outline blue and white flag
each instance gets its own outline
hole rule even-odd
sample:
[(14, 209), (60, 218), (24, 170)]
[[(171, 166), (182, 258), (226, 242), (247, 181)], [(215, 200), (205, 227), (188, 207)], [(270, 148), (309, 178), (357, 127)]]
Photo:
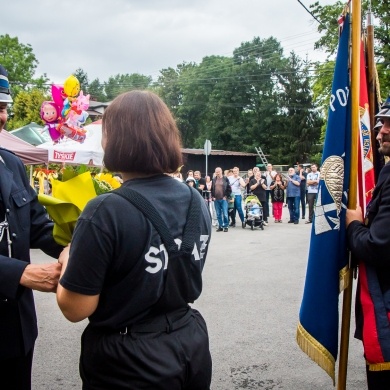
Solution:
[(335, 383), (335, 365), (338, 351), (339, 293), (344, 287), (344, 281), (347, 275), (348, 253), (346, 243), (345, 214), (347, 201), (346, 197), (349, 183), (351, 138), (349, 85), (350, 86), (348, 65), (349, 55), (349, 42), (350, 28), (349, 17), (347, 13), (339, 43), (332, 88), (321, 170), (319, 188), (312, 228), (306, 278), (297, 331), (297, 342), (301, 349), (327, 372)]

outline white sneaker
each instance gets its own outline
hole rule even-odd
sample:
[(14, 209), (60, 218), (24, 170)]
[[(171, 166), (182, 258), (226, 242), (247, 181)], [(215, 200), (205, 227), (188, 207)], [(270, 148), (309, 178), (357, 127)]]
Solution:
[(266, 226), (268, 226), (268, 222), (263, 221), (265, 222), (262, 223)]

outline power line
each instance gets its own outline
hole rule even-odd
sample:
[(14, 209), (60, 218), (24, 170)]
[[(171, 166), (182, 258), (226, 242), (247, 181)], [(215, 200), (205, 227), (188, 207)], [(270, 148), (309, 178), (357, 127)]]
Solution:
[(297, 0), (306, 11), (321, 25), (322, 25), (322, 24), (309, 9), (299, 0)]

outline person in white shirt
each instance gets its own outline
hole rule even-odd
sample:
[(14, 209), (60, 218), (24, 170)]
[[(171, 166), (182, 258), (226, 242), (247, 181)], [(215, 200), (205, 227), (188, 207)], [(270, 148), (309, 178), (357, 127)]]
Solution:
[(320, 178), (320, 173), (318, 172), (318, 168), (316, 164), (312, 164), (311, 167), (311, 172), (307, 174), (307, 179), (306, 177), (307, 185), (307, 201), (309, 208), (309, 217), (307, 221), (305, 223), (307, 224), (312, 223), (314, 212), (314, 206), (316, 199), (318, 191), (318, 186)]
[(230, 226), (235, 228), (235, 217), (237, 210), (241, 221), (244, 227), (245, 222), (244, 221), (244, 216), (242, 208), (242, 188), (245, 188), (246, 184), (244, 180), (239, 176), (239, 168), (234, 166), (233, 171), (233, 175), (228, 177), (232, 191), (234, 195), (234, 207), (233, 211), (234, 217)]

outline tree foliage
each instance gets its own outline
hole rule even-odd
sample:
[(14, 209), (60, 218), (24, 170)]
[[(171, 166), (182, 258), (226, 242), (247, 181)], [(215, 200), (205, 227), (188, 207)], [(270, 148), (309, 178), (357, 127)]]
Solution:
[[(362, 9), (363, 21), (365, 21), (369, 6), (371, 3), (371, 10), (374, 16), (375, 57), (377, 64), (379, 79), (381, 87), (381, 92), (382, 96), (387, 97), (390, 80), (390, 0), (375, 0), (367, 1), (362, 1)], [(310, 6), (313, 15), (321, 22), (318, 27), (318, 31), (322, 34), (321, 38), (315, 43), (315, 48), (325, 50), (332, 58), (335, 55), (338, 43), (338, 27), (337, 20), (344, 8), (345, 2), (339, 0), (335, 4), (322, 6), (318, 1)], [(323, 77), (323, 73), (320, 68), (317, 75), (319, 80)]]
[(13, 107), (13, 112), (12, 116), (8, 122), (8, 129), (16, 129), (23, 126), (33, 122), (40, 124), (44, 124), (40, 116), (40, 108), (44, 100), (50, 100), (50, 97), (44, 93), (41, 89), (34, 88), (29, 91), (22, 91), (18, 94), (14, 100)]
[(132, 74), (118, 74), (114, 76), (109, 77), (108, 81), (105, 83), (104, 88), (105, 94), (108, 100), (113, 100), (117, 96), (122, 93), (133, 90), (138, 89), (146, 89), (150, 87), (152, 83), (152, 77), (143, 75), (136, 73)]
[(35, 79), (34, 78), (35, 71), (38, 64), (39, 63), (34, 54), (31, 45), (20, 43), (17, 37), (12, 38), (7, 34), (3, 35), (0, 35), (0, 63), (7, 69), (10, 82), (12, 86), (12, 93), (14, 97), (22, 90), (28, 90), (33, 87), (41, 88), (45, 88), (45, 84), (48, 80), (45, 75)]

